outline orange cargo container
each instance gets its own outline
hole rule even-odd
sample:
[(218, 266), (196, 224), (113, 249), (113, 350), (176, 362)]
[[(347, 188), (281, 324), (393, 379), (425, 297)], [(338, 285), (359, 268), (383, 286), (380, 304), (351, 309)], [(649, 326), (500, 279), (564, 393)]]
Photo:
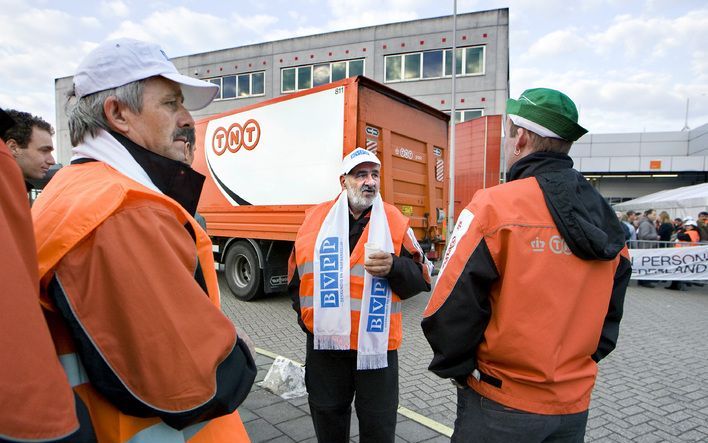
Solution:
[(455, 220), (471, 200), (477, 190), (490, 187), (500, 183), (500, 162), (502, 117), (498, 115), (490, 115), (457, 124), (455, 128), (455, 188), (454, 196)]
[(442, 251), (441, 229), (447, 197), (447, 178), (444, 169), (448, 135), (448, 115), (365, 77), (355, 77), (270, 100), (210, 117), (196, 123), (197, 153), (193, 167), (207, 177), (198, 209), (207, 222), (207, 230), (213, 241), (216, 261), (224, 268), (227, 283), (236, 297), (249, 300), (263, 293), (279, 292), (286, 289), (288, 257), (305, 212), (312, 205), (335, 198), (340, 192), (339, 182), (341, 159), (358, 146), (374, 152), (382, 163), (381, 195), (384, 200), (396, 206), (411, 219), (411, 225), (422, 246)]

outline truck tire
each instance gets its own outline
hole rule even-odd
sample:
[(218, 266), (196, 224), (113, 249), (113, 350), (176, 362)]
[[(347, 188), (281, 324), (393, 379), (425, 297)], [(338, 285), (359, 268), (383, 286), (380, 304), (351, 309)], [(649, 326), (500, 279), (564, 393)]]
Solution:
[(231, 291), (237, 299), (244, 301), (250, 301), (262, 294), (262, 271), (259, 266), (256, 253), (248, 242), (243, 241), (239, 241), (229, 248), (226, 255), (225, 264), (225, 275), (227, 283)]

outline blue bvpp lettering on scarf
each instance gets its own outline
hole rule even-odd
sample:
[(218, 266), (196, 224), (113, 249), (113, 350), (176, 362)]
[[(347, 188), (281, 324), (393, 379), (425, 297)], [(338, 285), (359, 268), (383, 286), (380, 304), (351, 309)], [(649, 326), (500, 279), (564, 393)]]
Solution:
[(384, 332), (386, 310), (388, 287), (388, 281), (385, 279), (373, 277), (371, 284), (371, 290), (369, 308), (369, 313), (367, 325), (367, 332)]
[(323, 308), (339, 308), (341, 299), (340, 292), (340, 250), (339, 246), (340, 242), (338, 237), (329, 237), (324, 239), (320, 246), (320, 283), (320, 306)]

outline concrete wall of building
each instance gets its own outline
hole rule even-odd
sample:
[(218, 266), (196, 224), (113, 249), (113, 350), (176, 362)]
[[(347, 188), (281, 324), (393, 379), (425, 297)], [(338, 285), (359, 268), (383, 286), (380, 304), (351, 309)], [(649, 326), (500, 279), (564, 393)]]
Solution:
[(691, 131), (681, 131), (646, 133), (636, 133), (586, 134), (574, 144), (570, 154), (580, 172), (597, 173), (618, 173), (622, 172), (641, 173), (708, 171), (708, 124)]
[(701, 126), (690, 131), (688, 135), (688, 147), (689, 155), (708, 155), (708, 123)]
[(681, 177), (651, 178), (652, 177), (641, 178), (643, 177), (605, 178), (599, 179), (589, 178), (594, 187), (606, 198), (610, 200), (614, 203), (625, 200), (637, 198), (646, 195), (664, 190), (697, 184), (705, 182), (702, 176), (685, 176)]

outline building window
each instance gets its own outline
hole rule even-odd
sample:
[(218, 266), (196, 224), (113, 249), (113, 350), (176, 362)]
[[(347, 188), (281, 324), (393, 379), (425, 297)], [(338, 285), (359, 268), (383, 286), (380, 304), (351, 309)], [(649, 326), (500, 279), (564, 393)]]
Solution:
[(222, 100), (255, 96), (264, 95), (264, 71), (251, 73), (241, 74), (208, 79), (208, 81), (219, 86), (220, 90), (215, 99), (216, 100)]
[[(452, 71), (452, 49), (441, 50), (437, 50), (385, 56), (385, 82), (411, 81), (423, 79), (431, 79), (449, 77)], [(475, 46), (456, 49), (456, 72), (457, 76), (481, 75), (485, 74), (485, 46)]]
[[(482, 109), (457, 109), (455, 112), (455, 123), (465, 122), (466, 121), (483, 116), (485, 111)], [(450, 115), (450, 110), (446, 110), (445, 113)]]
[(347, 77), (352, 77), (360, 75), (364, 75), (364, 59), (354, 60), (348, 62), (348, 73)]
[(363, 75), (364, 69), (364, 59), (353, 60), (302, 66), (289, 68), (283, 68), (281, 71), (281, 93), (286, 93), (299, 91), (326, 84), (346, 78), (358, 75)]
[(392, 56), (385, 57), (385, 82), (393, 82), (402, 80), (402, 55), (396, 55)]

